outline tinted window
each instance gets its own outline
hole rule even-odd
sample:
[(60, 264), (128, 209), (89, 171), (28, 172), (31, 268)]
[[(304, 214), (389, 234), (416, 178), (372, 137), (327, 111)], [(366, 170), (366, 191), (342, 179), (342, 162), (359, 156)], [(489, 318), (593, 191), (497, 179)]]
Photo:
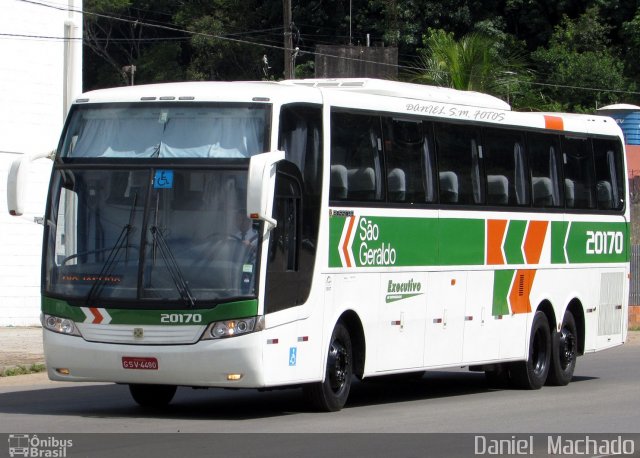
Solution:
[(595, 139), (593, 141), (594, 158), (596, 175), (596, 193), (597, 207), (600, 209), (622, 209), (624, 204), (624, 176), (622, 154), (622, 149), (619, 141)]
[[(274, 218), (283, 221), (283, 226), (279, 223), (272, 236), (268, 263), (266, 306), (269, 312), (304, 303), (309, 295), (312, 282), (319, 226), (320, 205), (322, 178), (322, 110), (319, 106), (296, 104), (283, 106), (280, 117), (279, 148), (285, 151), (287, 160), (279, 165), (276, 190), (277, 198), (274, 204)], [(301, 183), (302, 199), (296, 194), (296, 179)], [(282, 287), (288, 283), (291, 287)]]
[(388, 196), (389, 202), (396, 202), (417, 203), (434, 201), (434, 172), (432, 148), (430, 138), (424, 134), (422, 122), (407, 121), (389, 118), (384, 118), (383, 122), (384, 134), (384, 151)]
[(341, 113), (331, 113), (331, 157), (330, 200), (366, 201), (381, 201), (383, 197), (381, 166), (380, 156), (382, 147), (379, 117)]
[(435, 136), (437, 159), (439, 170), (439, 192), (440, 202), (445, 203), (468, 204), (477, 204), (484, 203), (484, 188), (480, 164), (480, 151), (478, 145), (477, 129), (471, 127), (442, 124), (435, 124)]
[(559, 167), (561, 163), (560, 154), (559, 138), (557, 135), (539, 134), (527, 134), (527, 147), (529, 155), (529, 164), (531, 171), (531, 185), (533, 202), (533, 206), (544, 208), (562, 206), (560, 178), (561, 176)]
[(570, 137), (562, 137), (562, 145), (565, 183), (565, 202), (567, 208), (586, 209), (595, 208), (595, 194), (593, 157), (591, 153), (590, 142), (586, 139)]
[(530, 201), (529, 196), (529, 184), (523, 136), (515, 131), (492, 129), (484, 129), (482, 149), (486, 180), (487, 203), (491, 205), (511, 205), (515, 206), (528, 205)]

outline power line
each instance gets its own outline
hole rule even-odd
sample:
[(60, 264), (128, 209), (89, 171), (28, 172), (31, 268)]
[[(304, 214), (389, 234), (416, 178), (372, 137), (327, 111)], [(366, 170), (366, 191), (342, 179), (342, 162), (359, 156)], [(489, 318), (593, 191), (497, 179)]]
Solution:
[[(248, 40), (226, 35), (219, 35), (203, 32), (193, 31), (179, 28), (175, 26), (161, 23), (156, 24), (138, 20), (139, 19), (130, 19), (106, 14), (74, 9), (66, 5), (58, 4), (53, 2), (47, 3), (43, 1), (27, 0), (18, 0), (24, 3), (32, 4), (54, 9), (79, 13), (101, 18), (149, 27), (174, 32), (182, 33), (193, 36), (198, 36), (236, 43), (254, 46), (281, 51), (284, 51), (284, 46)], [(546, 83), (513, 79), (510, 83), (517, 83), (528, 84), (536, 86), (553, 87), (563, 89), (567, 89), (582, 90), (594, 92), (608, 92), (635, 95), (640, 95), (640, 92), (616, 89), (611, 89), (584, 87), (551, 83)], [(322, 53), (315, 51), (303, 51), (306, 53), (316, 56), (355, 61), (406, 70), (410, 70), (425, 71), (426, 69), (414, 66), (394, 64), (369, 60)], [(265, 29), (265, 31), (283, 29), (283, 27), (277, 27), (272, 29)], [(37, 36), (25, 36), (25, 38), (42, 38)], [(122, 39), (126, 41), (135, 41), (136, 39)], [(0, 36), (8, 36), (11, 34), (0, 34)], [(445, 72), (431, 71), (434, 73), (447, 73)], [(58, 37), (49, 37), (49, 39), (58, 39)], [(241, 35), (239, 33), (230, 35)], [(141, 41), (145, 39), (137, 39)]]

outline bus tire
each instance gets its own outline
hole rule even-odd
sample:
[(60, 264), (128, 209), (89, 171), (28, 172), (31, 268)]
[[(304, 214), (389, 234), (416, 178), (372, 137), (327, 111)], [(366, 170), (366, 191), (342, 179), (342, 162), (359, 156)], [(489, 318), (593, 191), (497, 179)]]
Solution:
[(131, 395), (137, 404), (144, 408), (163, 408), (169, 404), (175, 395), (177, 388), (175, 385), (164, 385), (142, 384), (129, 384), (129, 388)]
[(578, 349), (578, 342), (577, 327), (573, 315), (570, 311), (566, 311), (563, 320), (561, 330), (553, 335), (552, 353), (550, 369), (547, 384), (559, 386), (565, 386), (571, 381), (575, 369)]
[(551, 359), (551, 333), (546, 315), (542, 311), (537, 311), (534, 316), (531, 331), (528, 356), (526, 361), (515, 363), (511, 366), (510, 373), (510, 379), (517, 388), (534, 390), (539, 389), (545, 384), (549, 371)]
[(308, 400), (315, 409), (322, 411), (339, 411), (346, 403), (350, 390), (353, 372), (353, 353), (350, 335), (348, 330), (342, 322), (338, 322), (332, 333), (329, 347), (324, 381), (311, 384), (304, 386), (304, 393)]

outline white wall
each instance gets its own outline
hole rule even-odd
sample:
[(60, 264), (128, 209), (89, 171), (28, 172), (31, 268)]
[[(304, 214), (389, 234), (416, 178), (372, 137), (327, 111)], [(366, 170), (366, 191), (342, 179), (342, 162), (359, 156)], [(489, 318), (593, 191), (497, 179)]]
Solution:
[[(64, 37), (66, 20), (71, 20), (81, 26), (80, 14), (68, 12), (69, 2), (61, 0), (39, 0), (43, 4), (58, 7), (62, 9), (13, 0), (0, 0), (0, 81), (0, 326), (39, 324), (40, 304), (40, 267), (42, 243), (42, 226), (33, 223), (33, 216), (43, 216), (51, 165), (50, 160), (42, 159), (32, 163), (29, 175), (25, 217), (10, 217), (7, 212), (6, 195), (7, 175), (12, 161), (26, 154), (42, 153), (56, 148), (63, 123), (64, 105), (63, 101), (65, 73), (65, 40), (33, 37)], [(82, 56), (77, 56), (71, 73), (75, 76), (73, 92), (80, 93)], [(81, 9), (81, 1), (70, 4), (73, 9)], [(78, 40), (74, 45), (76, 50), (82, 49)], [(10, 34), (32, 37), (6, 36)], [(75, 33), (81, 36), (81, 27)]]

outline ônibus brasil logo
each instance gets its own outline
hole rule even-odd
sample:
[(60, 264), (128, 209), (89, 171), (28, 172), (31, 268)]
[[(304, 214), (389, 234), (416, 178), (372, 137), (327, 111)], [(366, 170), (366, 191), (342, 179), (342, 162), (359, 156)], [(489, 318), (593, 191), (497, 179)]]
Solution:
[[(353, 215), (346, 218), (339, 244), (339, 249), (340, 259), (343, 267), (359, 267), (390, 266), (396, 264), (397, 256), (396, 249), (388, 242), (382, 240), (379, 225), (372, 221), (366, 218), (361, 218)], [(356, 245), (357, 258), (354, 258), (354, 241)]]
[(61, 458), (67, 457), (67, 449), (73, 447), (73, 440), (69, 439), (59, 439), (52, 436), (43, 437), (39, 437), (35, 434), (10, 434), (8, 438), (9, 456), (11, 457), (20, 456), (30, 458), (42, 457)]

